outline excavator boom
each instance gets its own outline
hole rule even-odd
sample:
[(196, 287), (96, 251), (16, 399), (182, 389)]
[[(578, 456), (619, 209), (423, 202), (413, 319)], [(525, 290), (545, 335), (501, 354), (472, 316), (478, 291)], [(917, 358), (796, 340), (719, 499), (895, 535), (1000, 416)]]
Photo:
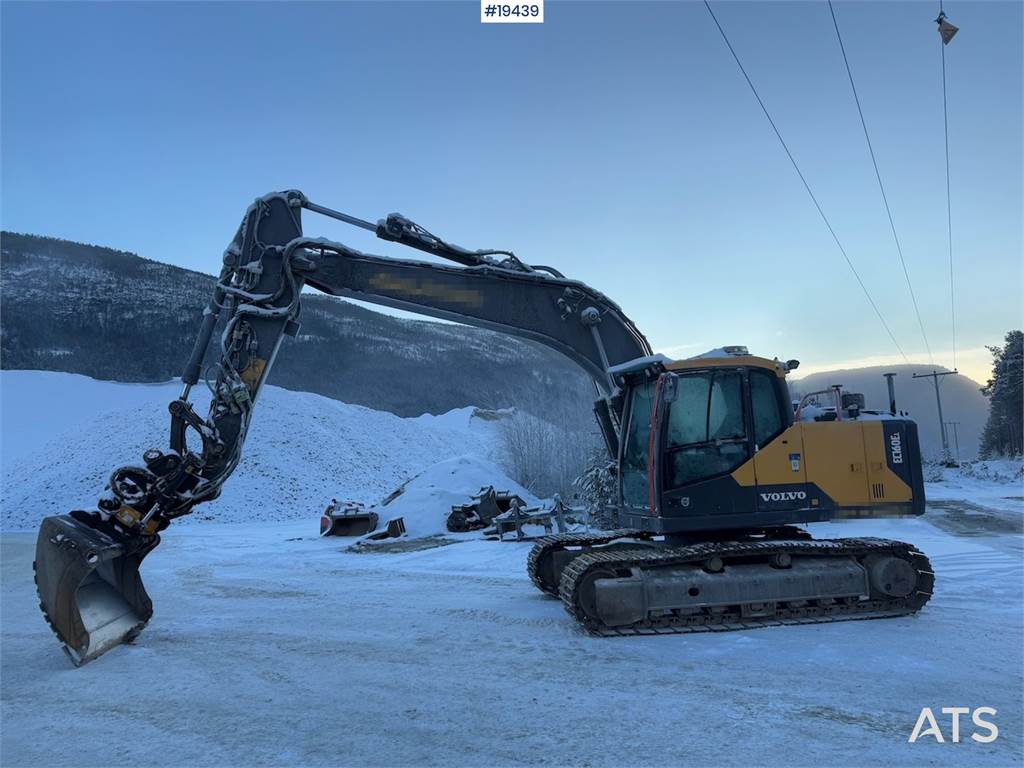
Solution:
[[(615, 387), (608, 374), (609, 367), (651, 353), (649, 343), (613, 301), (580, 282), (567, 279), (552, 268), (527, 266), (508, 251), (471, 251), (446, 242), (397, 213), (373, 224), (310, 202), (302, 193), (293, 190), (266, 195), (252, 203), (224, 254), (223, 266), (183, 376), (183, 394), (169, 405), (171, 420), (169, 450), (147, 450), (143, 465), (116, 468), (97, 508), (44, 519), (39, 532), (34, 570), (43, 613), (74, 663), (82, 664), (138, 634), (152, 615), (152, 606), (138, 571), (142, 560), (159, 544), (161, 531), (174, 519), (190, 513), (196, 505), (216, 498), (238, 464), (255, 403), (284, 337), (299, 332), (301, 290), (306, 284), (329, 293), (498, 330), (537, 341), (568, 356), (593, 377), (599, 393), (599, 417), (610, 451), (616, 452)], [(363, 253), (337, 242), (302, 236), (301, 215), (305, 209), (375, 232), (380, 238), (414, 248), (461, 266), (395, 259)], [(191, 388), (205, 378), (214, 396), (205, 419), (195, 412), (189, 399)], [(211, 361), (210, 345), (220, 348)]]

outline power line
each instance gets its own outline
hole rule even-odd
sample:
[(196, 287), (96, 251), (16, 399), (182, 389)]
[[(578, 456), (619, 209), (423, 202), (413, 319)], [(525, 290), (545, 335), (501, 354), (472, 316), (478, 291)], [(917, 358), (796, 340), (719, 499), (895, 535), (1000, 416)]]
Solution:
[(881, 194), (890, 225), (899, 258), (911, 298), (913, 307), (930, 361), (934, 364), (934, 360), (930, 347), (916, 297), (905, 260), (900, 241), (898, 237), (890, 207), (884, 187), (859, 98), (843, 41), (839, 28), (832, 1), (828, 0), (828, 4), (839, 44), (851, 87)]
[[(953, 255), (951, 225), (951, 209), (950, 176), (948, 119), (945, 53), (947, 41), (940, 36), (944, 128), (945, 148), (946, 182), (947, 204), (947, 230), (949, 261), (951, 319), (952, 330), (953, 368), (957, 369), (955, 299), (954, 288)], [(945, 17), (942, 0), (939, 1), (940, 11), (937, 21), (940, 25)]]
[(770, 124), (814, 205), (867, 299), (891, 340), (900, 353), (905, 362), (909, 362), (905, 353), (900, 345), (856, 269), (798, 165), (745, 69), (723, 28), (714, 13), (708, 0), (704, 0), (704, 4), (757, 101)]

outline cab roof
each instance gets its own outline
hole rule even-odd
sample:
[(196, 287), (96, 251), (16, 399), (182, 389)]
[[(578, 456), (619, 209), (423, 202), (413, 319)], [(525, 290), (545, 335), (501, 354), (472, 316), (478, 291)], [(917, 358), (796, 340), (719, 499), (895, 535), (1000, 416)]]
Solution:
[(788, 371), (785, 363), (776, 359), (769, 359), (749, 354), (745, 355), (731, 355), (720, 357), (699, 357), (669, 362), (664, 365), (665, 370), (672, 371), (691, 370), (716, 367), (757, 367), (774, 371), (780, 377), (785, 377)]
[[(637, 376), (655, 377), (664, 371), (685, 371), (724, 367), (752, 367), (770, 370), (780, 377), (785, 377), (790, 369), (788, 364), (776, 359), (772, 359), (751, 355), (745, 346), (727, 346), (711, 350), (703, 354), (682, 360), (673, 360), (660, 354), (639, 358), (611, 367), (608, 372), (615, 378), (623, 380)], [(794, 368), (797, 361), (790, 361)]]

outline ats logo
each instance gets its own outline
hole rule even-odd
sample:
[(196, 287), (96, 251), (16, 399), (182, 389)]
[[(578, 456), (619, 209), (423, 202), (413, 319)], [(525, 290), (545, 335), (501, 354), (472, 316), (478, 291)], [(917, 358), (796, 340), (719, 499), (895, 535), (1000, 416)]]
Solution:
[[(960, 715), (969, 715), (975, 729), (969, 737), (974, 741), (980, 743), (991, 743), (998, 738), (999, 730), (994, 721), (985, 717), (994, 718), (998, 711), (992, 707), (978, 707), (973, 710), (968, 707), (942, 707), (941, 714), (950, 715), (950, 742), (955, 743), (961, 742), (961, 730)], [(908, 742), (913, 744), (920, 738), (931, 736), (937, 743), (945, 743), (943, 732), (931, 708), (923, 707)], [(979, 728), (984, 733), (978, 733)]]

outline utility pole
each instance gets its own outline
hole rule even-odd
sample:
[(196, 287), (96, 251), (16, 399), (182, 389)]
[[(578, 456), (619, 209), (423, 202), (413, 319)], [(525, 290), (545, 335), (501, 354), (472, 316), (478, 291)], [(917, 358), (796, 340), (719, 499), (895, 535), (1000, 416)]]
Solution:
[(944, 422), (939, 385), (939, 380), (942, 376), (958, 374), (958, 370), (938, 372), (934, 371), (928, 374), (920, 374), (914, 373), (911, 377), (915, 379), (922, 378), (932, 378), (935, 390), (938, 414), (943, 450), (943, 463), (948, 466), (953, 464), (952, 458), (949, 448), (949, 444), (945, 420)]
[(958, 465), (960, 462), (960, 457), (958, 437), (958, 432), (957, 428), (960, 423), (955, 421), (953, 422), (947, 422), (948, 426), (952, 426), (953, 429), (954, 443), (956, 455), (956, 461)]

